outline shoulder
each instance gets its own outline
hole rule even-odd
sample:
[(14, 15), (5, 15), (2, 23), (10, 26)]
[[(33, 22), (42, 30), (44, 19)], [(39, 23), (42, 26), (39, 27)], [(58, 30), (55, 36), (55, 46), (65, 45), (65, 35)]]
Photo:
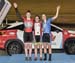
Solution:
[(52, 21), (52, 18), (48, 18), (48, 21)]
[(49, 23), (53, 21), (53, 19), (52, 18), (48, 18), (47, 22)]
[(42, 24), (44, 22), (41, 21), (38, 23)]
[(35, 19), (31, 18), (32, 21), (35, 21), (33, 20)]
[(35, 22), (33, 18), (31, 18), (31, 21), (34, 23)]
[(26, 20), (26, 17), (22, 16), (22, 18)]

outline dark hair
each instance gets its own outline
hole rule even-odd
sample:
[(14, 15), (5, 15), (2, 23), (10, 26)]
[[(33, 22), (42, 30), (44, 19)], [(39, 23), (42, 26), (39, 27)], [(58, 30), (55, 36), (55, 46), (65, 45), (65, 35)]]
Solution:
[(29, 11), (28, 9), (27, 12), (31, 13), (30, 9)]
[(37, 15), (34, 17), (39, 17), (40, 20), (40, 17), (41, 16)]

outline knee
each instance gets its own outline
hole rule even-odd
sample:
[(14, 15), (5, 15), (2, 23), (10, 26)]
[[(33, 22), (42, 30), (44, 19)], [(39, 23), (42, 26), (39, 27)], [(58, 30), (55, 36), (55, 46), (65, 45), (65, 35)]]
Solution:
[(48, 45), (49, 50), (51, 47), (51, 45)]
[(42, 48), (42, 44), (38, 46), (40, 47), (40, 50)]
[(34, 45), (34, 48), (37, 49), (37, 45)]
[(42, 45), (45, 47), (43, 48), (47, 48), (47, 44)]

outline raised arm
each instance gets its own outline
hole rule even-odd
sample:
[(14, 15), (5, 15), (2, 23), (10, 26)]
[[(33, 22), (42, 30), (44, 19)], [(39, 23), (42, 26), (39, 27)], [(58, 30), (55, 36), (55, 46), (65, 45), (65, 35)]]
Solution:
[(52, 20), (54, 20), (58, 17), (60, 8), (60, 6), (57, 6), (57, 10), (55, 16), (52, 17)]
[(13, 7), (14, 6), (17, 17), (22, 21), (23, 21), (23, 20), (19, 11), (18, 12), (18, 7), (17, 3), (13, 3)]

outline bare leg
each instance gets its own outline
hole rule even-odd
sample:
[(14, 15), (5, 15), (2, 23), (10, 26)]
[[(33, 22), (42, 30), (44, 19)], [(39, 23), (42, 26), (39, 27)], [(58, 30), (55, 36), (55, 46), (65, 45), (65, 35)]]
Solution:
[(32, 43), (29, 43), (29, 59), (31, 60), (32, 48)]
[(42, 60), (42, 43), (40, 46), (40, 60)]
[(52, 54), (51, 44), (48, 44), (49, 56), (49, 61), (51, 61), (51, 52)]
[(48, 44), (49, 54), (51, 54), (52, 53), (51, 44)]
[(37, 45), (33, 46), (35, 47), (35, 60), (37, 60)]
[(44, 53), (47, 53), (47, 43), (44, 43)]
[(26, 60), (28, 60), (28, 44), (26, 43), (24, 43), (25, 54), (26, 56)]
[(44, 60), (47, 60), (47, 43), (44, 43), (44, 56), (45, 56)]

